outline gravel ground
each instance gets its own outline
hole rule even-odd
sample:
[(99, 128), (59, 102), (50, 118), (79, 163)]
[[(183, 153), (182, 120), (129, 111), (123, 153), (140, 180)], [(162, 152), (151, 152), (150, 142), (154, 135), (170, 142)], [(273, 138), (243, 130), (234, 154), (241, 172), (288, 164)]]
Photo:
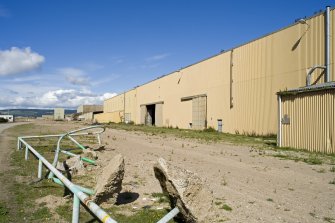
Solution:
[(125, 156), (125, 172), (124, 189), (139, 194), (139, 198), (130, 205), (137, 206), (146, 206), (147, 195), (156, 192), (161, 192), (160, 186), (153, 173), (153, 165), (159, 156), (176, 165), (196, 173), (207, 182), (215, 197), (218, 205), (226, 204), (233, 209), (229, 211), (222, 209), (220, 218), (232, 222), (335, 222), (335, 185), (328, 183), (335, 178), (335, 173), (330, 171), (331, 165), (310, 165), (303, 162), (295, 162), (291, 160), (282, 160), (273, 156), (266, 152), (243, 146), (237, 146), (221, 143), (201, 143), (196, 141), (171, 137), (144, 134), (137, 132), (129, 132), (118, 130), (108, 129), (104, 135), (103, 139), (107, 149), (99, 158), (107, 162), (116, 154), (120, 153)]

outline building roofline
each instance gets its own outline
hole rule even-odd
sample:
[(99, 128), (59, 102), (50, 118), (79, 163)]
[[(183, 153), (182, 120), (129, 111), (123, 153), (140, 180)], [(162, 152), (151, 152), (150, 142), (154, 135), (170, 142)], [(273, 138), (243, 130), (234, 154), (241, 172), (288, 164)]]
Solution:
[(335, 89), (335, 82), (326, 82), (328, 83), (323, 83), (315, 85), (307, 86), (299, 88), (293, 89), (277, 92), (277, 95), (283, 96), (290, 95), (294, 95), (308, 92), (325, 91), (323, 90)]

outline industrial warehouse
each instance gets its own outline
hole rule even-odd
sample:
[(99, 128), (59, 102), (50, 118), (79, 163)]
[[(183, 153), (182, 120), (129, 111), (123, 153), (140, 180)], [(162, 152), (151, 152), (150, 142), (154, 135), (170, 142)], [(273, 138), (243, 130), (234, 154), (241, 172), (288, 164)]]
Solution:
[[(322, 110), (323, 123), (313, 118), (313, 114), (299, 117), (304, 120), (300, 122), (299, 131), (316, 131), (312, 129), (324, 129), (325, 147), (316, 149), (320, 151), (334, 151), (334, 99), (334, 55), (334, 22), (334, 10), (327, 7), (326, 11), (306, 19), (302, 19), (287, 27), (211, 57), (168, 74), (104, 101), (103, 113), (94, 116), (95, 121), (102, 123), (113, 122), (120, 122), (182, 128), (199, 130), (211, 127), (219, 131), (230, 133), (258, 135), (267, 135), (278, 134), (278, 138), (284, 136), (281, 134), (282, 125), (289, 125), (289, 117), (286, 113), (279, 117), (278, 109), (281, 106), (279, 100), (281, 94), (290, 89), (298, 89), (299, 93), (318, 86), (321, 101), (323, 85), (327, 86), (327, 100), (330, 104), (325, 107), (321, 104), (312, 100), (306, 101), (310, 106)], [(302, 125), (307, 122), (312, 122), (308, 129)], [(294, 144), (295, 148), (310, 148)], [(317, 111), (315, 117), (321, 114)], [(294, 146), (286, 143), (285, 146)], [(324, 122), (328, 123), (325, 127)], [(286, 119), (282, 120), (285, 115)]]

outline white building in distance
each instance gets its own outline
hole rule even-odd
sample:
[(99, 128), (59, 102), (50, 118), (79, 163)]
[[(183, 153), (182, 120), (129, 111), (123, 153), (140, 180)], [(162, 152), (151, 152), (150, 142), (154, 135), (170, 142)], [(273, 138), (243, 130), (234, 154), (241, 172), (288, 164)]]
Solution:
[(64, 108), (55, 108), (54, 111), (54, 120), (64, 120), (65, 116), (65, 113)]

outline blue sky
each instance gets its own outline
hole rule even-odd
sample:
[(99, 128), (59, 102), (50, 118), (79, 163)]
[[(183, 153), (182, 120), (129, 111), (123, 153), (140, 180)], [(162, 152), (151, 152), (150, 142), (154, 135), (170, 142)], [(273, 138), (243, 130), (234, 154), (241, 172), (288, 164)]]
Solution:
[(83, 103), (101, 103), (104, 99), (127, 90), (175, 70), (239, 45), (289, 25), (299, 18), (312, 16), (316, 12), (324, 10), (326, 5), (335, 6), (335, 1), (306, 0), (258, 1), (237, 0), (233, 1), (223, 0), (143, 0), (139, 1), (121, 0), (74, 0), (70, 1), (60, 0), (56, 1), (36, 0), (0, 0), (0, 25), (1, 29), (0, 46), (0, 108), (29, 108), (76, 107)]

